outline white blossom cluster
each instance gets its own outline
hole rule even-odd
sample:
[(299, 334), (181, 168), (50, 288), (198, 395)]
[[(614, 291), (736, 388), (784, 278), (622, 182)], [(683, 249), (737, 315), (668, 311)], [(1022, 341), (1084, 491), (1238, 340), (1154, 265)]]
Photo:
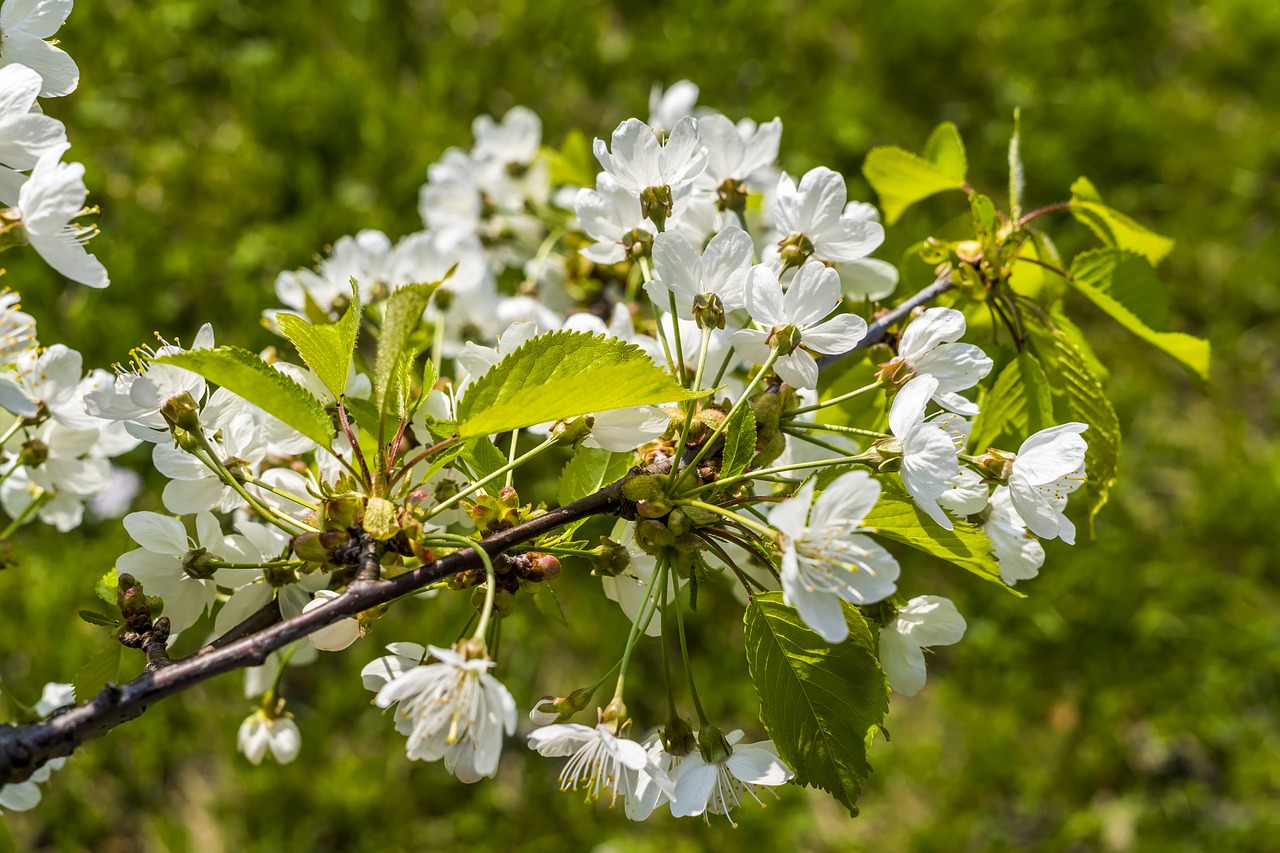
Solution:
[[(833, 645), (850, 634), (843, 607), (889, 603), (879, 634), (879, 660), (893, 691), (912, 696), (925, 682), (924, 648), (959, 642), (966, 624), (951, 601), (931, 594), (896, 602), (900, 567), (867, 520), (891, 481), (937, 526), (951, 531), (959, 518), (982, 525), (1008, 583), (1035, 576), (1045, 557), (1039, 539), (1075, 540), (1064, 506), (1084, 477), (1085, 425), (1071, 422), (1030, 435), (1016, 453), (965, 454), (977, 405), (964, 395), (992, 370), (992, 360), (964, 337), (964, 314), (949, 307), (928, 308), (910, 321), (875, 383), (889, 398), (886, 432), (817, 438), (819, 358), (848, 352), (867, 336), (871, 307), (894, 292), (895, 267), (870, 257), (885, 237), (873, 206), (848, 199), (843, 176), (822, 166), (795, 177), (777, 168), (782, 121), (737, 121), (696, 106), (697, 88), (684, 82), (654, 94), (649, 122), (630, 117), (592, 147), (601, 171), (555, 163), (536, 114), (523, 107), (475, 120), (473, 148), (448, 150), (429, 170), (419, 200), (423, 229), (394, 241), (376, 230), (341, 238), (315, 268), (280, 273), (270, 322), (287, 312), (323, 321), (342, 317), (353, 295), (373, 306), (407, 285), (439, 281), (422, 318), (437, 376), (392, 442), (386, 479), (370, 478), (363, 448), (372, 439), (345, 415), (371, 402), (370, 373), (353, 368), (340, 397), (309, 368), (270, 356), (270, 366), (343, 419), (337, 440), (322, 445), (243, 397), (157, 358), (215, 347), (208, 324), (190, 341), (137, 350), (130, 370), (85, 372), (79, 354), (61, 344), (42, 349), (14, 293), (0, 296), (0, 408), (7, 412), (0, 501), (15, 527), (35, 516), (65, 532), (81, 524), (85, 507), (122, 498), (109, 460), (145, 442), (164, 485), (164, 512), (133, 512), (122, 522), (137, 547), (119, 556), (115, 567), (161, 598), (173, 633), (189, 630), (209, 616), (220, 635), (273, 602), (285, 620), (330, 605), (350, 580), (353, 516), (339, 523), (329, 516), (347, 505), (368, 514), (390, 505), (396, 525), (415, 525), (397, 565), (418, 565), (473, 535), (478, 504), (503, 496), (461, 453), (439, 463), (430, 455), (476, 380), (531, 340), (556, 329), (587, 332), (635, 345), (705, 402), (599, 411), (583, 419), (580, 444), (674, 467), (669, 480), (686, 519), (714, 512), (738, 530), (713, 552), (748, 593), (777, 588), (811, 630)], [(665, 804), (674, 816), (723, 815), (794, 777), (770, 742), (748, 743), (700, 718), (698, 731), (633, 740), (627, 715), (603, 709), (594, 727), (567, 721), (587, 705), (557, 700), (535, 706), (529, 746), (545, 756), (566, 758), (560, 786), (622, 803), (629, 818), (643, 819)], [(32, 21), (17, 14), (33, 5), (6, 0), (0, 14), (0, 195), (6, 232), (24, 238), (56, 269), (84, 285), (106, 287), (108, 274), (84, 249), (82, 167), (60, 162), (67, 145), (63, 125), (34, 109), (36, 97), (65, 94), (75, 87), (74, 63), (47, 42), (72, 4), (46, 0)], [(517, 729), (516, 701), (495, 676), (484, 633), (495, 607), (492, 565), (476, 637), (446, 647), (399, 643), (363, 669), (364, 684), (393, 716), (410, 759), (439, 760), (464, 783), (495, 775), (504, 740)], [(782, 415), (781, 445), (758, 467), (735, 478), (774, 503), (767, 515), (702, 504), (697, 498), (717, 477), (701, 468), (734, 414), (771, 386), (805, 407)], [(239, 729), (238, 746), (251, 762), (294, 760), (301, 746), (300, 730), (281, 699), (283, 668), (359, 642), (377, 613), (341, 619), (252, 673), (247, 693), (263, 701)], [(689, 581), (648, 525), (622, 520), (611, 538), (627, 556), (627, 568), (603, 578), (603, 590), (635, 624), (631, 639), (667, 631)], [(839, 465), (865, 465), (818, 488), (802, 471)], [(566, 424), (528, 427), (550, 449)], [(30, 789), (8, 786), (5, 801), (35, 804)], [(692, 436), (694, 415), (708, 408), (720, 415)]]

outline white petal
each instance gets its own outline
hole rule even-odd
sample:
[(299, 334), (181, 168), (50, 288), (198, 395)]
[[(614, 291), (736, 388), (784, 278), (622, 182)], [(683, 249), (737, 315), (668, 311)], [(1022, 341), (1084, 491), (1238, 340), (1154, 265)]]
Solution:
[(186, 531), (181, 521), (175, 518), (152, 512), (132, 512), (123, 519), (124, 526), (135, 542), (153, 553), (179, 557), (184, 556), (189, 551)]

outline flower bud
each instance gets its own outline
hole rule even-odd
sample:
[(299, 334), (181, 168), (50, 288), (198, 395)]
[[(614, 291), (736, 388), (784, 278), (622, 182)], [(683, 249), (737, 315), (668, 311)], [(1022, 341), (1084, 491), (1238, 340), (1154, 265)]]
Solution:
[(365, 500), (362, 496), (354, 495), (347, 495), (328, 499), (322, 503), (322, 521), (325, 529), (335, 531), (346, 531), (355, 525), (357, 520), (364, 512)]
[(650, 475), (646, 474), (629, 477), (622, 485), (622, 496), (628, 500), (638, 503), (658, 501), (666, 497), (664, 484), (665, 478), (659, 475)]
[(983, 256), (983, 245), (977, 241), (970, 240), (960, 242), (954, 245), (954, 250), (958, 258), (962, 261), (968, 264), (976, 264), (982, 260)]
[(529, 552), (525, 555), (528, 559), (528, 564), (516, 573), (521, 579), (536, 583), (550, 580), (558, 576), (561, 571), (560, 561), (555, 556), (538, 552)]
[(647, 520), (636, 523), (635, 534), (636, 544), (646, 552), (656, 556), (664, 550), (675, 545), (676, 538), (664, 524), (653, 520)]
[(977, 458), (975, 465), (978, 472), (986, 480), (1006, 486), (1008, 479), (1012, 472), (1013, 463), (1017, 457), (1015, 453), (1010, 453), (993, 448), (989, 448), (986, 454)]
[(299, 559), (317, 563), (329, 563), (333, 557), (333, 552), (350, 541), (349, 535), (341, 531), (325, 531), (321, 532), (307, 532), (294, 537), (291, 543), (291, 547), (294, 553)]
[(18, 458), (19, 464), (28, 468), (34, 468), (39, 466), (47, 460), (49, 453), (49, 448), (44, 442), (38, 439), (32, 439), (22, 443)]
[(567, 697), (545, 696), (534, 705), (529, 714), (531, 722), (539, 726), (563, 723), (586, 708), (595, 692), (595, 688), (581, 688), (574, 691)]
[(551, 429), (551, 433), (560, 444), (571, 447), (576, 447), (589, 437), (594, 423), (594, 418), (587, 416), (581, 416), (568, 421), (562, 420), (555, 423)]
[(599, 577), (615, 577), (630, 568), (630, 552), (621, 544), (605, 536), (600, 536), (601, 543), (598, 556), (592, 558), (592, 575)]

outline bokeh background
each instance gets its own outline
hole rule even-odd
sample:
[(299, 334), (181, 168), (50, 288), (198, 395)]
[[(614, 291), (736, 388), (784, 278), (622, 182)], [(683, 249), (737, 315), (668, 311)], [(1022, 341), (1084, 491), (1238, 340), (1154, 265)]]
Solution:
[[(954, 120), (968, 142), (972, 183), (998, 196), (1014, 107), (1021, 107), (1029, 207), (1066, 198), (1072, 179), (1087, 173), (1111, 203), (1179, 242), (1160, 270), (1174, 306), (1174, 327), (1213, 340), (1213, 383), (1197, 388), (1174, 364), (1077, 302), (1073, 304), (1106, 363), (1125, 436), (1120, 484), (1090, 543), (1050, 545), (1048, 565), (1021, 601), (945, 567), (912, 564), (906, 592), (947, 592), (970, 621), (965, 642), (933, 656), (929, 686), (914, 700), (896, 696), (856, 820), (823, 795), (789, 788), (765, 810), (743, 808), (739, 827), (657, 817), (640, 826), (556, 790), (555, 768), (511, 741), (496, 783), (463, 787), (436, 765), (410, 765), (388, 720), (370, 709), (356, 673), (384, 641), (449, 641), (463, 612), (426, 608), (388, 620), (355, 650), (288, 674), (285, 687), (305, 742), (296, 764), (252, 768), (235, 751), (236, 726), (251, 711), (234, 676), (204, 686), (85, 746), (54, 779), (37, 811), (0, 818), (0, 845), (22, 850), (703, 850), (726, 844), (802, 850), (1259, 850), (1274, 846), (1280, 827), (1280, 639), (1275, 526), (1280, 515), (1280, 455), (1272, 440), (1280, 413), (1276, 214), (1280, 213), (1280, 7), (1268, 0), (1077, 2), (1046, 0), (879, 2), (756, 0), (642, 3), (389, 0), (83, 0), (59, 36), (83, 69), (79, 91), (44, 106), (65, 123), (103, 217), (93, 249), (112, 273), (112, 288), (96, 293), (61, 282), (31, 255), (7, 253), (5, 283), (21, 291), (46, 343), (70, 342), (98, 366), (118, 361), (155, 332), (187, 338), (208, 319), (223, 341), (257, 349), (274, 342), (256, 323), (278, 271), (308, 265), (335, 238), (371, 226), (395, 237), (419, 228), (415, 198), (427, 166), (449, 145), (469, 146), (471, 117), (523, 103), (540, 113), (551, 145), (572, 128), (605, 136), (622, 117), (645, 114), (650, 83), (694, 78), (706, 103), (734, 116), (784, 119), (782, 164), (794, 172), (822, 162), (846, 173), (853, 197), (871, 198), (858, 168), (877, 143), (918, 148), (935, 123)], [(0, 677), (32, 700), (45, 679), (67, 680), (105, 640), (73, 614), (94, 602), (92, 584), (128, 542), (115, 522), (61, 536), (31, 527), (15, 537), (23, 565), (0, 573)], [(622, 642), (590, 579), (559, 581), (569, 629), (524, 612), (507, 625), (503, 677), (521, 702), (591, 682), (594, 648)], [(694, 634), (713, 715), (760, 732), (728, 600)], [(941, 198), (912, 212), (890, 232), (896, 246), (924, 236), (958, 211)], [(1083, 244), (1085, 234), (1061, 222), (1061, 243)]]

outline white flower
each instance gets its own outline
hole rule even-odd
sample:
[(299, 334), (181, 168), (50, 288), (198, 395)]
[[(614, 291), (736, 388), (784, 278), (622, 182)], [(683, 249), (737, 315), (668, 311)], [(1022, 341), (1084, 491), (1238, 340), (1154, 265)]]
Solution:
[[(351, 617), (345, 617), (309, 635), (310, 644), (323, 651), (340, 651), (348, 647), (361, 637), (361, 627), (358, 619)], [(302, 612), (305, 613), (322, 607), (337, 597), (338, 593), (331, 590), (318, 590), (311, 601), (304, 606)]]
[(0, 201), (10, 205), (17, 203), (21, 184), (27, 179), (16, 170), (28, 170), (34, 167), (40, 157), (48, 152), (65, 150), (68, 145), (65, 129), (62, 122), (33, 109), (41, 84), (40, 74), (22, 65), (6, 65), (0, 69), (0, 165)]
[(982, 512), (988, 506), (989, 492), (988, 487), (978, 473), (967, 467), (961, 467), (956, 475), (946, 481), (947, 490), (937, 498), (940, 505), (957, 516), (966, 517)]
[(635, 240), (636, 231), (651, 237), (657, 231), (652, 222), (644, 217), (638, 196), (622, 186), (607, 173), (600, 173), (596, 180), (596, 189), (580, 188), (574, 198), (574, 210), (583, 229), (596, 242), (581, 249), (580, 253), (594, 263), (609, 265), (625, 260), (626, 250)]
[(892, 690), (910, 696), (916, 695), (926, 682), (926, 670), (923, 647), (955, 644), (962, 639), (967, 625), (949, 598), (931, 595), (913, 597), (898, 613), (895, 619), (880, 631), (880, 661)]
[(545, 757), (570, 757), (559, 775), (561, 791), (585, 789), (588, 800), (595, 800), (608, 793), (611, 806), (621, 794), (626, 802), (636, 797), (640, 771), (645, 770), (655, 776), (662, 772), (651, 764), (645, 747), (633, 740), (615, 735), (609, 726), (602, 723), (593, 728), (581, 724), (565, 723), (538, 728), (528, 736), (528, 745)]
[(779, 178), (775, 199), (775, 225), (784, 236), (783, 242), (792, 242), (802, 236), (812, 245), (812, 259), (837, 263), (853, 261), (866, 257), (884, 241), (884, 229), (878, 222), (855, 215), (850, 215), (845, 212), (847, 193), (844, 180), (840, 174), (824, 167), (819, 167), (806, 172), (797, 188), (793, 179), (785, 174)]
[(427, 646), (434, 662), (403, 670), (389, 679), (378, 691), (375, 702), (381, 709), (396, 705), (397, 728), (403, 722), (408, 729), (407, 754), (411, 760), (444, 760), (446, 768), (461, 781), (471, 783), (496, 774), (504, 734), (513, 734), (516, 722), (516, 704), (507, 689), (487, 671), (495, 664), (486, 658), (466, 658), (455, 650)]
[(238, 732), (237, 747), (253, 765), (260, 765), (268, 753), (280, 764), (289, 764), (299, 755), (301, 743), (300, 732), (290, 715), (271, 717), (262, 709), (243, 720)]
[(746, 301), (748, 310), (753, 319), (769, 330), (742, 329), (732, 336), (740, 355), (762, 364), (768, 357), (777, 335), (798, 332), (799, 345), (792, 351), (777, 358), (773, 367), (783, 380), (798, 388), (815, 388), (818, 377), (818, 366), (810, 351), (826, 354), (836, 354), (848, 351), (866, 335), (867, 325), (862, 318), (849, 314), (840, 314), (822, 323), (840, 302), (839, 276), (834, 270), (816, 262), (803, 265), (784, 293), (773, 272), (766, 266), (754, 266), (747, 286)]
[(22, 311), (19, 303), (20, 297), (16, 292), (5, 290), (0, 292), (0, 364), (10, 363), (20, 354), (36, 346), (36, 326), (34, 318)]
[(719, 188), (726, 180), (746, 182), (771, 166), (777, 157), (782, 130), (781, 120), (777, 118), (759, 126), (747, 119), (736, 125), (723, 115), (713, 114), (699, 120), (699, 132), (709, 150), (707, 170), (700, 178), (700, 183), (714, 189)]
[(679, 80), (664, 91), (660, 83), (654, 83), (651, 89), (649, 101), (650, 116), (649, 123), (655, 130), (664, 132), (674, 128), (678, 121), (687, 116), (691, 116), (695, 108), (700, 88), (689, 80)]
[(179, 519), (152, 512), (136, 512), (125, 516), (123, 523), (130, 535), (141, 547), (120, 556), (116, 561), (117, 571), (134, 575), (148, 594), (161, 596), (165, 603), (165, 616), (169, 617), (175, 634), (193, 625), (215, 602), (217, 586), (213, 572), (199, 566), (202, 557), (221, 557), (227, 544), (218, 520), (206, 512), (196, 514), (196, 535), (194, 543), (189, 538), (185, 528)]
[(1012, 586), (1018, 581), (1035, 577), (1046, 559), (1043, 545), (1029, 533), (1025, 524), (1013, 504), (1010, 489), (1001, 485), (993, 491), (989, 502), (987, 519), (983, 526), (983, 530), (991, 540), (1002, 579)]
[(483, 201), (474, 163), (466, 153), (456, 148), (446, 151), (439, 161), (428, 167), (428, 182), (420, 189), (419, 210), (423, 221), (428, 229), (439, 234), (445, 247), (449, 248), (475, 237), (480, 232), (483, 209)]
[(42, 404), (61, 421), (63, 412), (70, 417), (71, 425), (86, 425), (83, 411), (75, 412), (76, 407), (67, 406), (75, 395), (82, 377), (82, 358), (80, 353), (61, 344), (56, 344), (44, 350), (28, 349), (15, 360), (16, 374), (0, 373), (0, 406), (15, 414), (34, 419)]
[(666, 140), (660, 142), (652, 127), (634, 118), (622, 122), (613, 132), (610, 147), (600, 138), (594, 140), (593, 151), (602, 168), (614, 178), (621, 187), (638, 196), (650, 187), (668, 186), (673, 192), (694, 180), (706, 168), (707, 150), (699, 138), (696, 119), (685, 117), (676, 122)]
[(694, 750), (680, 763), (675, 775), (675, 788), (670, 810), (675, 817), (694, 816), (706, 813), (724, 815), (732, 820), (730, 813), (747, 795), (760, 804), (757, 788), (764, 786), (774, 787), (785, 784), (795, 776), (781, 761), (771, 740), (750, 744), (741, 742), (742, 730), (735, 730), (724, 737), (723, 746), (729, 747), (726, 753), (721, 749), (709, 762), (699, 750)]
[[(604, 593), (608, 599), (617, 602), (628, 619), (634, 622), (643, 615), (647, 617), (653, 609), (655, 595), (645, 595), (656, 569), (656, 559), (638, 547), (635, 541), (635, 524), (620, 520), (614, 526), (611, 537), (628, 551), (630, 561), (627, 569), (615, 576), (603, 576), (601, 580)], [(649, 619), (645, 631), (647, 636), (655, 637), (661, 635), (661, 620), (655, 616)], [(674, 573), (670, 573), (667, 585), (669, 595), (674, 595), (676, 580)]]
[(890, 408), (889, 425), (900, 446), (902, 457), (900, 473), (905, 487), (917, 505), (942, 527), (950, 531), (955, 526), (939, 505), (939, 500), (948, 490), (951, 481), (959, 472), (958, 449), (954, 435), (948, 432), (949, 421), (925, 420), (925, 409), (937, 388), (937, 380), (928, 374), (911, 379), (899, 390)]
[(840, 601), (859, 605), (877, 602), (893, 594), (900, 567), (892, 555), (868, 537), (859, 526), (878, 500), (881, 485), (862, 470), (843, 474), (830, 484), (810, 510), (815, 481), (809, 479), (792, 498), (778, 504), (769, 512), (769, 523), (779, 531), (782, 550), (781, 579), (785, 602), (796, 609), (806, 624), (830, 643), (844, 642), (849, 632)]
[(40, 256), (59, 273), (74, 281), (95, 288), (105, 288), (110, 284), (106, 268), (84, 249), (83, 243), (97, 232), (97, 228), (72, 224), (72, 220), (82, 213), (88, 192), (84, 183), (84, 165), (77, 163), (62, 163), (59, 158), (65, 149), (55, 148), (42, 155), (36, 163), (30, 177), (20, 188), (17, 205), (28, 241)]
[(64, 51), (46, 40), (55, 34), (72, 10), (74, 0), (5, 0), (0, 9), (0, 65), (20, 63), (34, 69), (42, 79), (40, 97), (60, 97), (74, 91), (78, 84), (79, 74), (75, 61)]
[(522, 209), (527, 201), (545, 202), (549, 189), (549, 169), (538, 157), (542, 136), (542, 124), (536, 113), (524, 106), (515, 106), (508, 111), (499, 123), (486, 114), (478, 117), (471, 123), (475, 142), (472, 152), (479, 184), (487, 200), (504, 210), (515, 211)]
[(304, 269), (280, 272), (275, 281), (275, 294), (285, 306), (305, 315), (308, 300), (325, 312), (330, 312), (339, 307), (344, 308), (351, 297), (351, 279), (356, 279), (362, 301), (369, 301), (376, 285), (388, 283), (392, 248), (390, 239), (381, 231), (366, 229), (353, 236), (343, 236), (334, 243), (328, 256), (321, 261), (316, 270)]
[(1084, 461), (1087, 446), (1080, 434), (1089, 428), (1086, 424), (1073, 422), (1042, 430), (1024, 441), (1012, 463), (1008, 484), (1013, 506), (1032, 533), (1044, 539), (1060, 538), (1068, 544), (1075, 544), (1075, 526), (1063, 513), (1068, 495), (1082, 485), (1085, 479)]
[(990, 372), (993, 362), (975, 345), (956, 342), (965, 334), (966, 324), (963, 313), (950, 308), (936, 307), (929, 309), (908, 325), (900, 340), (897, 358), (913, 375), (929, 374), (939, 381), (932, 399), (946, 409), (971, 417), (978, 415), (978, 406), (956, 393), (972, 387)]
[(645, 290), (657, 306), (665, 309), (669, 303), (669, 293), (674, 295), (677, 311), (682, 318), (692, 319), (696, 302), (711, 295), (718, 297), (726, 313), (746, 306), (746, 284), (751, 272), (754, 246), (749, 235), (738, 226), (730, 225), (715, 235), (701, 253), (681, 233), (669, 231), (656, 236), (653, 246), (654, 279), (645, 285)]
[(606, 411), (590, 415), (591, 433), (583, 442), (584, 446), (603, 449), (615, 452), (627, 452), (632, 451), (663, 434), (669, 425), (670, 418), (661, 407), (647, 405)]
[(667, 752), (660, 737), (655, 737), (646, 747), (646, 765), (638, 771), (628, 771), (635, 776), (627, 781), (624, 809), (628, 820), (639, 821), (646, 820), (660, 804), (670, 801), (674, 791), (674, 775), (684, 756), (675, 756)]

